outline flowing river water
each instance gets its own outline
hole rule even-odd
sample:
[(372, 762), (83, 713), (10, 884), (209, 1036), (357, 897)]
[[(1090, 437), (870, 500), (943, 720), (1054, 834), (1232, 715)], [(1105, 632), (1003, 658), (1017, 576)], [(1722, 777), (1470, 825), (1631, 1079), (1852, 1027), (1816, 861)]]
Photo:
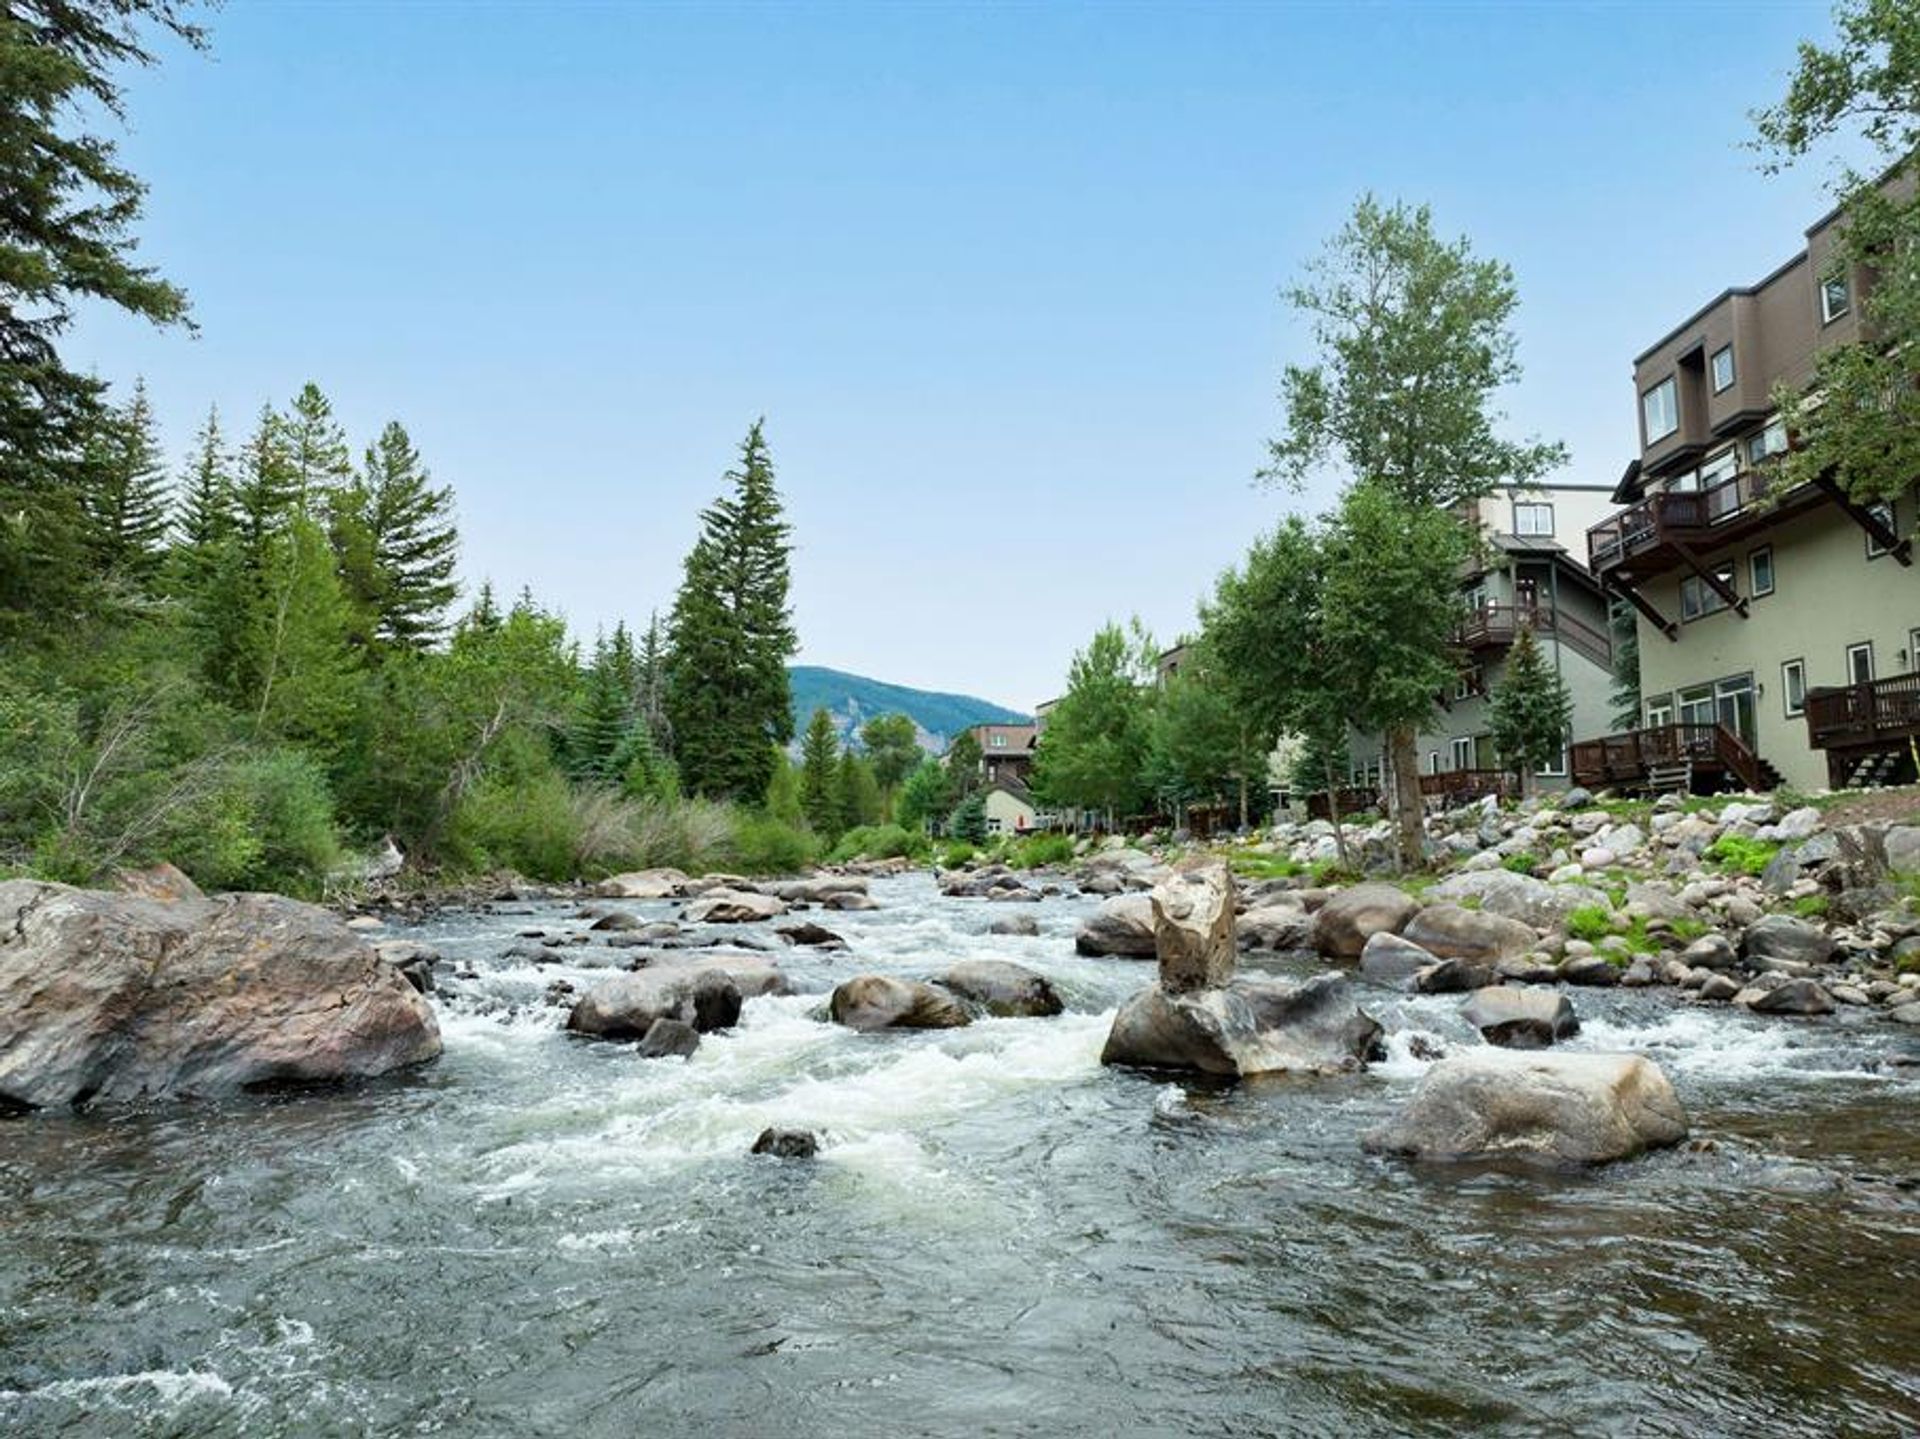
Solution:
[[(1358, 990), (1390, 1033), (1391, 1060), (1351, 1079), (1208, 1086), (1101, 1068), (1097, 1059), (1113, 1009), (1153, 973), (1143, 962), (1075, 958), (1070, 936), (1087, 900), (1012, 907), (943, 898), (921, 874), (875, 883), (878, 911), (814, 916), (849, 940), (849, 953), (782, 952), (800, 995), (750, 1000), (737, 1031), (709, 1037), (692, 1059), (638, 1060), (631, 1045), (573, 1040), (541, 995), (557, 977), (588, 986), (619, 952), (578, 947), (559, 968), (501, 957), (523, 928), (584, 929), (564, 903), (457, 913), (411, 932), (478, 973), (438, 997), (446, 1055), (418, 1075), (343, 1092), (0, 1124), (0, 1432), (28, 1434), (942, 1435), (1891, 1434), (1920, 1431), (1920, 1077), (1912, 1038), (1858, 1016), (1793, 1023), (1676, 1004), (1667, 992), (1574, 991), (1585, 1027), (1574, 1048), (1643, 1050), (1666, 1067), (1695, 1121), (1695, 1145), (1587, 1175), (1422, 1168), (1362, 1154), (1357, 1137), (1405, 1101), (1425, 1066), (1408, 1049), (1416, 1035), (1468, 1046), (1457, 999)], [(1006, 957), (1050, 975), (1069, 1005), (1058, 1019), (985, 1020), (961, 1031), (856, 1035), (820, 1017), (831, 984), (866, 968), (927, 976), (964, 957)], [(747, 1157), (765, 1125), (815, 1128), (824, 1146), (813, 1163)], [(988, 936), (991, 919), (1034, 912), (1039, 938)]]

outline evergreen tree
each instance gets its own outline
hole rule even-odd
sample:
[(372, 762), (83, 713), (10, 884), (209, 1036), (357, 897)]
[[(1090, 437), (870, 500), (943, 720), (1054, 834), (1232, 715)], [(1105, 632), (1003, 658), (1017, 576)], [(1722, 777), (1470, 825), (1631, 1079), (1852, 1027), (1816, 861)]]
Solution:
[(349, 602), (339, 583), (328, 538), (315, 521), (299, 516), (271, 538), (262, 577), (265, 603), (254, 613), (248, 669), (257, 686), (256, 729), (311, 745), (331, 763), (338, 761), (360, 693), (359, 678), (348, 642), (351, 612)]
[(839, 746), (831, 715), (823, 706), (815, 709), (803, 737), (799, 787), (801, 809), (809, 825), (819, 834), (830, 841), (838, 836), (842, 828), (837, 781)]
[(96, 419), (88, 444), (85, 497), (90, 552), (98, 574), (142, 590), (151, 587), (164, 557), (163, 548), (168, 528), (168, 484), (144, 382), (137, 382), (127, 405), (103, 410)]
[(619, 626), (612, 640), (599, 639), (565, 741), (569, 775), (577, 781), (599, 784), (613, 783), (637, 757), (630, 751), (622, 752), (633, 728), (632, 689), (633, 658), (630, 640), (623, 626)]
[(216, 409), (209, 409), (208, 418), (195, 438), (190, 464), (181, 488), (181, 499), (175, 526), (175, 544), (186, 550), (203, 550), (230, 535), (234, 525), (234, 486), (231, 457), (225, 446)]
[(669, 756), (673, 749), (671, 727), (666, 716), (667, 652), (659, 616), (655, 612), (651, 617), (636, 660), (635, 707), (637, 719), (647, 730), (656, 749)]
[(835, 810), (842, 831), (859, 826), (876, 824), (880, 819), (883, 801), (872, 767), (867, 760), (849, 748), (842, 751), (837, 765), (834, 784)]
[(971, 730), (964, 730), (950, 744), (944, 759), (946, 786), (951, 802), (965, 797), (984, 785), (983, 753), (978, 736)]
[(1640, 727), (1642, 705), (1638, 632), (1635, 613), (1627, 602), (1615, 600), (1609, 606), (1608, 616), (1612, 643), (1612, 683), (1610, 699), (1614, 707), (1612, 722), (1619, 729), (1626, 730)]
[(784, 749), (775, 748), (772, 753), (772, 770), (765, 798), (764, 807), (769, 817), (792, 829), (798, 829), (807, 822), (800, 794), (799, 776)]
[(677, 773), (671, 759), (657, 748), (644, 724), (633, 724), (612, 756), (610, 768), (618, 778), (621, 792), (629, 797), (671, 802), (679, 797)]
[(87, 545), (86, 442), (101, 405), (102, 384), (68, 367), (57, 348), (82, 300), (99, 301), (162, 326), (186, 322), (185, 294), (133, 258), (145, 186), (119, 163), (113, 142), (87, 127), (105, 116), (122, 116), (118, 70), (154, 63), (143, 27), (150, 25), (199, 46), (201, 32), (181, 19), (175, 0), (17, 0), (0, 13), (0, 76), (0, 256), (0, 632), (31, 619), (60, 620), (81, 610), (97, 585)]
[(687, 559), (670, 621), (667, 708), (682, 779), (693, 792), (715, 798), (757, 799), (764, 794), (771, 774), (771, 746), (789, 741), (794, 733), (786, 663), (797, 647), (789, 609), (789, 536), (760, 422), (755, 423), (742, 444), (739, 468), (728, 473), (733, 489), (702, 513), (702, 531)]
[(451, 489), (433, 487), (405, 428), (397, 422), (390, 422), (365, 454), (360, 474), (351, 484), (336, 488), (334, 542), (351, 595), (364, 614), (372, 642), (383, 648), (425, 648), (445, 635), (447, 612), (459, 592), (454, 576), (458, 544)]
[(233, 493), (234, 535), (246, 571), (257, 575), (264, 566), (268, 547), (274, 536), (287, 525), (299, 508), (300, 491), (283, 420), (270, 406), (263, 409), (255, 430), (242, 449)]
[(1531, 791), (1535, 772), (1559, 759), (1567, 738), (1572, 712), (1572, 697), (1562, 677), (1546, 660), (1529, 627), (1522, 626), (1508, 655), (1503, 676), (1495, 688), (1489, 708), (1489, 726), (1495, 750), (1507, 766), (1519, 774), (1524, 794)]
[(947, 818), (947, 830), (950, 837), (971, 844), (984, 844), (988, 834), (984, 795), (976, 792), (960, 800)]
[(483, 580), (472, 607), (460, 623), (456, 633), (471, 633), (483, 635), (497, 633), (501, 626), (502, 620), (490, 579)]
[(302, 507), (319, 512), (332, 492), (349, 484), (353, 478), (349, 450), (344, 431), (335, 418), (329, 401), (313, 382), (306, 383), (283, 417), (282, 432), (295, 500)]

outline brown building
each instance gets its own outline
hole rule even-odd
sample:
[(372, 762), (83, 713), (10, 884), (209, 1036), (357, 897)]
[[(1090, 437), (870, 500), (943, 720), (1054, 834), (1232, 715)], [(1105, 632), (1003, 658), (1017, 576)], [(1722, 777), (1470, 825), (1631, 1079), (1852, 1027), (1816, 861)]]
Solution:
[(982, 772), (989, 785), (1005, 782), (1017, 783), (1023, 791), (1031, 773), (1039, 727), (1035, 724), (981, 724), (967, 730), (979, 741), (982, 757)]
[(1759, 283), (1727, 290), (1667, 333), (1633, 363), (1642, 447), (1613, 496), (1625, 508), (1588, 531), (1589, 566), (1609, 592), (1631, 602), (1638, 616), (1643, 728), (1574, 746), (1574, 778), (1586, 784), (1661, 781), (1768, 788), (1784, 779), (1801, 788), (1907, 778), (1906, 738), (1920, 728), (1920, 578), (1910, 569), (1914, 496), (1876, 507), (1856, 505), (1831, 479), (1784, 489), (1777, 462), (1790, 440), (1771, 400), (1777, 388), (1804, 389), (1822, 349), (1863, 340), (1861, 305), (1872, 275), (1835, 266), (1836, 214), (1808, 230), (1805, 248)]

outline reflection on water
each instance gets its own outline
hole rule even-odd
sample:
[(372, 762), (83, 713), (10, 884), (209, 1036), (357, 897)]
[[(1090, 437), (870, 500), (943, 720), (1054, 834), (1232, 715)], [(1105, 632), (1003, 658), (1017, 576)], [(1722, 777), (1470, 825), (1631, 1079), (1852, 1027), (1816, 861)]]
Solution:
[[(1695, 1119), (1698, 1145), (1587, 1177), (1424, 1170), (1361, 1154), (1355, 1138), (1403, 1100), (1423, 1069), (1408, 1040), (1474, 1044), (1452, 998), (1364, 995), (1391, 1033), (1389, 1062), (1348, 1080), (1189, 1087), (1098, 1067), (1108, 1017), (1150, 967), (1071, 954), (1079, 900), (1041, 906), (1039, 938), (987, 936), (991, 906), (938, 899), (924, 876), (879, 884), (880, 911), (820, 916), (853, 952), (779, 954), (804, 994), (750, 1001), (742, 1025), (682, 1062), (570, 1039), (540, 998), (555, 979), (591, 985), (607, 951), (571, 948), (558, 969), (498, 958), (522, 928), (580, 929), (567, 907), (448, 917), (422, 932), (480, 975), (441, 997), (446, 1058), (413, 1078), (322, 1096), (0, 1125), (0, 1429), (37, 1434), (401, 1432), (554, 1434), (1181, 1433), (1904, 1433), (1920, 1427), (1920, 1232), (1910, 1039), (1852, 1016), (1801, 1025), (1677, 1007), (1659, 994), (1579, 991), (1583, 1047), (1644, 1049), (1667, 1067)], [(952, 1033), (856, 1036), (819, 1021), (821, 997), (837, 978), (871, 967), (928, 975), (963, 957), (1006, 957), (1048, 972), (1070, 1005), (1058, 1020), (992, 1020)], [(818, 1129), (825, 1148), (813, 1165), (747, 1159), (746, 1147), (769, 1123)]]

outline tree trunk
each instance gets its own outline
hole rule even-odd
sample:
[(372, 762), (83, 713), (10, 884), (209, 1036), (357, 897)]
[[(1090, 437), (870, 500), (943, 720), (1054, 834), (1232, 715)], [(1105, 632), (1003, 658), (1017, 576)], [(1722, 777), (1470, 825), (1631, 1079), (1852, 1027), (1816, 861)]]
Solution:
[(1323, 765), (1328, 788), (1329, 817), (1334, 833), (1339, 865), (1343, 871), (1353, 872), (1345, 839), (1340, 807), (1338, 778), (1330, 753)]
[(1402, 871), (1418, 870), (1424, 864), (1424, 805), (1419, 784), (1417, 734), (1412, 726), (1397, 726), (1387, 732), (1388, 757), (1393, 779), (1396, 837)]

